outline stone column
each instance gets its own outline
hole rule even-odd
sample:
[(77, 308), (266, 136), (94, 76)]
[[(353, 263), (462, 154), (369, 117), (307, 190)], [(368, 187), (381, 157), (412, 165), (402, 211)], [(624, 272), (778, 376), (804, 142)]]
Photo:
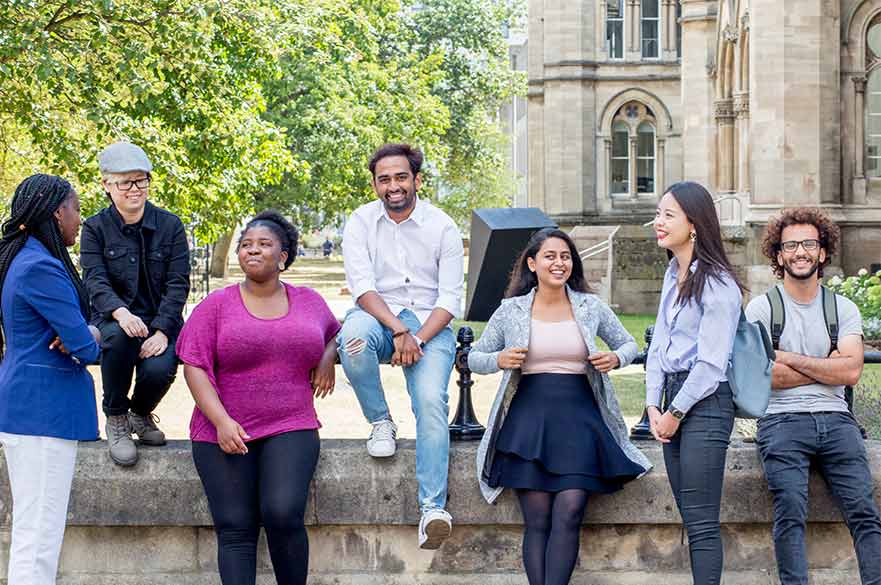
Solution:
[(717, 125), (717, 165), (718, 173), (716, 189), (719, 193), (726, 192), (733, 192), (735, 187), (734, 180), (734, 137), (734, 126), (735, 116), (733, 108), (733, 99), (715, 100), (715, 117)]
[(665, 153), (665, 139), (661, 138), (656, 138), (655, 176), (655, 193), (658, 199), (660, 198), (666, 188), (665, 169), (666, 164)]
[(750, 77), (750, 130), (753, 193), (753, 204), (801, 206), (841, 203), (841, 143), (840, 96), (841, 42), (840, 21), (841, 3), (824, 0), (751, 0), (750, 13), (759, 17), (750, 19), (750, 50), (752, 67)]
[[(675, 0), (663, 0), (662, 19), (662, 27), (664, 31), (663, 37), (663, 49), (669, 53), (675, 52), (675, 39), (676, 23)], [(668, 57), (666, 54), (664, 57)]]
[(712, 109), (714, 94), (711, 76), (713, 64), (709, 57), (715, 53), (717, 1), (713, 0), (680, 0), (682, 8), (681, 107), (683, 114), (683, 134), (682, 141), (683, 163), (683, 179), (697, 181), (709, 187), (713, 182), (712, 154), (715, 150), (715, 132)]
[(600, 145), (596, 139), (596, 89), (592, 78), (593, 64), (597, 59), (597, 35), (602, 27), (597, 22), (596, 3), (592, 0), (529, 0), (528, 135), (529, 204), (539, 206), (549, 215), (563, 221), (581, 222), (584, 215), (596, 215), (596, 161)]
[(739, 193), (750, 192), (749, 161), (749, 145), (750, 141), (749, 130), (749, 92), (743, 91), (734, 96), (733, 105), (734, 113), (736, 117), (736, 124), (737, 146), (738, 150), (737, 155), (737, 176), (735, 190)]
[(632, 134), (629, 138), (629, 154), (628, 185), (629, 195), (631, 199), (636, 199), (637, 195), (637, 165), (638, 143), (638, 137), (636, 134)]
[(639, 0), (628, 0), (628, 9), (625, 15), (629, 32), (627, 45), (629, 54), (625, 57), (630, 60), (637, 60), (641, 58), (641, 37), (639, 24), (640, 20), (641, 8)]
[(852, 193), (853, 203), (862, 204), (866, 203), (865, 151), (865, 93), (867, 81), (866, 76), (853, 76), (852, 80), (855, 92), (854, 121), (854, 175), (852, 183)]

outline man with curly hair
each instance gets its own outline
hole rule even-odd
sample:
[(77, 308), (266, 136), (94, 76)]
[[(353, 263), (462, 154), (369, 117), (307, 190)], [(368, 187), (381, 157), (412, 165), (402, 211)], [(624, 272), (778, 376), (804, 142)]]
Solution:
[[(873, 497), (873, 483), (860, 431), (845, 401), (844, 386), (858, 383), (863, 367), (862, 323), (858, 308), (847, 298), (835, 294), (839, 324), (837, 347), (833, 347), (824, 313), (820, 278), (839, 244), (840, 230), (821, 210), (810, 208), (798, 208), (785, 211), (768, 224), (762, 247), (782, 285), (776, 285), (783, 303), (785, 318), (773, 371), (771, 400), (766, 415), (758, 421), (757, 441), (767, 480), (774, 502), (774, 523), (773, 532), (779, 577), (782, 585), (808, 585), (808, 565), (805, 541), (809, 472), (812, 462), (823, 476), (840, 508), (853, 538), (862, 584), (881, 584), (881, 521)], [(745, 310), (748, 320), (762, 322), (770, 332), (772, 323), (771, 290), (769, 294), (754, 298)]]

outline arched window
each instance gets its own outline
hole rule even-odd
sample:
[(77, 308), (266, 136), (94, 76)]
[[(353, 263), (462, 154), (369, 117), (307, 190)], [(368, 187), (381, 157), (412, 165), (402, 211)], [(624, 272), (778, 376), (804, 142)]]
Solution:
[(610, 59), (624, 59), (624, 0), (607, 0), (606, 23), (606, 49)]
[(641, 194), (656, 194), (657, 154), (660, 150), (656, 136), (656, 127), (655, 116), (651, 109), (641, 102), (633, 100), (623, 103), (612, 118), (607, 141), (609, 195), (617, 199), (635, 199)]
[(866, 87), (866, 132), (865, 136), (866, 158), (866, 176), (873, 177), (881, 177), (881, 70), (876, 69), (870, 73)]
[(660, 0), (641, 0), (641, 51), (643, 59), (653, 59), (658, 58), (659, 54), (660, 36)]
[(878, 67), (881, 55), (881, 23), (877, 23), (870, 27), (867, 33), (867, 55), (874, 66), (868, 75), (866, 84), (865, 103), (865, 175), (869, 177), (881, 177), (881, 68)]
[(624, 121), (616, 121), (612, 127), (612, 137), (610, 171), (610, 194), (627, 194), (629, 190), (629, 127)]
[(655, 129), (649, 122), (645, 121), (639, 124), (637, 131), (637, 193), (654, 193), (655, 189)]

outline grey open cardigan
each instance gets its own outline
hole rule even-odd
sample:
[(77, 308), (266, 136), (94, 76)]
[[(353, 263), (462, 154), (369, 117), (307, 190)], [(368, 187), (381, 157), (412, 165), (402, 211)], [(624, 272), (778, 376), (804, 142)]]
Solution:
[[(514, 347), (528, 347), (530, 337), (531, 311), (535, 293), (534, 289), (526, 295), (505, 299), (491, 317), (481, 337), (469, 353), (468, 363), (471, 370), (479, 375), (499, 372), (498, 355), (503, 349)], [(637, 354), (637, 344), (608, 306), (595, 295), (574, 291), (566, 286), (575, 319), (590, 353), (597, 351), (595, 340), (597, 335), (618, 355), (621, 366), (629, 364)], [(496, 439), (520, 380), (521, 372), (517, 370), (505, 370), (489, 416), (488, 425), (477, 452), (477, 470), (481, 493), (490, 504), (504, 491), (502, 487), (492, 488), (487, 483), (495, 450)], [(587, 377), (595, 396), (603, 420), (617, 443), (628, 458), (647, 472), (653, 467), (644, 454), (629, 441), (628, 434), (614, 390), (608, 376), (599, 372), (588, 363)]]

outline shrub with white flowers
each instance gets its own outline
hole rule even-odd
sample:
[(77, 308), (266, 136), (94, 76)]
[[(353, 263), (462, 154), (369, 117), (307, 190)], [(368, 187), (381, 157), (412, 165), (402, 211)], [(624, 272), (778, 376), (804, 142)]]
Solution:
[(881, 339), (881, 270), (874, 274), (863, 268), (858, 271), (857, 275), (848, 277), (843, 279), (838, 276), (834, 276), (825, 283), (829, 289), (848, 298), (856, 304), (860, 311), (863, 321), (864, 334), (866, 339)]

